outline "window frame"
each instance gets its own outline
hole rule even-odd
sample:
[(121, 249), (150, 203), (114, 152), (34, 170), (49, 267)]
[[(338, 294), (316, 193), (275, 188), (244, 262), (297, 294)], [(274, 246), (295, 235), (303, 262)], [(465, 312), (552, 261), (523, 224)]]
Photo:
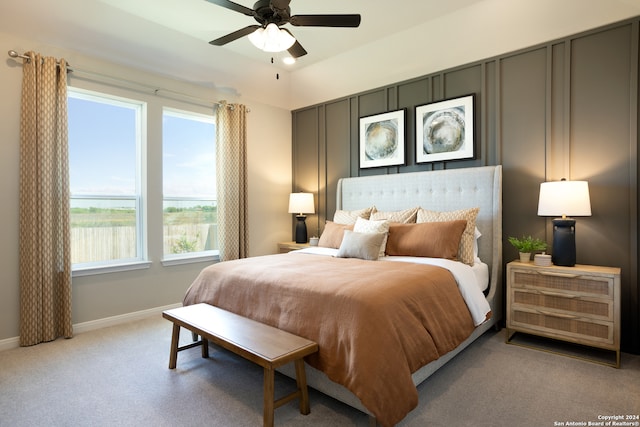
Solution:
[(73, 98), (126, 108), (132, 109), (135, 114), (136, 165), (135, 178), (135, 189), (133, 195), (119, 195), (89, 194), (73, 195), (70, 188), (70, 204), (72, 199), (118, 199), (133, 200), (136, 212), (135, 216), (136, 226), (136, 257), (72, 264), (72, 277), (149, 268), (151, 264), (148, 254), (146, 196), (145, 189), (146, 151), (147, 103), (142, 100), (113, 94), (100, 89), (89, 89), (68, 86), (67, 91), (67, 99)]
[[(208, 261), (219, 261), (219, 249), (207, 250), (174, 254), (170, 254), (164, 253), (164, 246), (163, 244), (161, 261), (162, 265), (166, 266)], [(210, 124), (215, 126), (216, 122), (215, 111), (208, 114), (188, 110), (167, 105), (162, 105), (162, 119), (163, 123), (165, 114), (178, 118), (198, 121)], [(173, 195), (167, 196), (164, 191), (164, 133), (163, 131), (162, 144), (163, 165), (162, 186), (163, 219), (162, 223), (163, 227), (162, 232), (163, 242), (164, 240), (164, 203), (167, 200), (182, 201), (210, 201), (215, 202), (217, 210), (218, 198), (214, 198), (190, 196), (179, 196)], [(216, 222), (216, 228), (219, 226)]]
[(215, 118), (215, 109), (207, 102), (195, 102), (187, 97), (164, 96), (156, 90), (149, 91), (142, 87), (134, 88), (128, 85), (120, 85), (107, 81), (79, 78), (69, 79), (68, 91), (89, 93), (102, 97), (138, 102), (144, 105), (141, 117), (140, 130), (142, 137), (140, 147), (140, 161), (141, 209), (141, 229), (142, 235), (139, 241), (143, 243), (144, 259), (140, 261), (78, 267), (78, 263), (72, 266), (72, 277), (88, 276), (152, 268), (154, 263), (163, 267), (194, 263), (210, 263), (220, 261), (219, 252), (180, 254), (170, 259), (163, 259), (163, 202), (162, 179), (162, 118), (164, 109), (183, 111), (195, 115), (202, 115)]

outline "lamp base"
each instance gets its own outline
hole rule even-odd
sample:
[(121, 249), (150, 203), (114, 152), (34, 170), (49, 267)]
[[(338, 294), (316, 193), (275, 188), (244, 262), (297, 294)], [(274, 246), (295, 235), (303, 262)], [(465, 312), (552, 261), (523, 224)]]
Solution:
[(297, 223), (296, 225), (295, 240), (296, 243), (307, 243), (307, 230), (305, 221), (306, 217), (305, 215), (296, 215)]
[(575, 227), (575, 219), (564, 218), (562, 219), (553, 219), (553, 240), (552, 261), (553, 265), (573, 267), (576, 263)]

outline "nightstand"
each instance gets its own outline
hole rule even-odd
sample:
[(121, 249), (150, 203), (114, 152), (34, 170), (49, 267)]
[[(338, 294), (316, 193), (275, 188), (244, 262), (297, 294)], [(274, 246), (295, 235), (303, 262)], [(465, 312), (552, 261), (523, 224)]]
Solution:
[(295, 250), (302, 249), (310, 247), (309, 243), (297, 243), (293, 241), (289, 242), (279, 242), (278, 245), (278, 252), (281, 253), (286, 253)]
[(620, 367), (620, 268), (580, 265), (572, 267), (548, 266), (543, 267), (530, 263), (514, 261), (507, 264), (507, 300), (506, 304), (507, 316), (506, 323), (507, 343), (511, 343), (514, 333), (519, 332), (614, 351), (617, 361), (610, 366)]

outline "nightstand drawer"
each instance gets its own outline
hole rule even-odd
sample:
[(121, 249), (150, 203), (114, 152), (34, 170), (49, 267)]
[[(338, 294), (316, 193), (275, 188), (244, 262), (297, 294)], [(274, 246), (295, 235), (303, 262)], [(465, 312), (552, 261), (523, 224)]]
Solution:
[(521, 287), (528, 288), (532, 287), (544, 291), (549, 291), (557, 293), (566, 293), (572, 295), (591, 296), (612, 299), (614, 290), (614, 281), (612, 277), (607, 277), (588, 275), (582, 275), (578, 273), (573, 273), (555, 272), (542, 268), (535, 270), (520, 270), (514, 268), (511, 272), (511, 286), (517, 288)]
[(514, 307), (523, 306), (563, 314), (572, 314), (612, 322), (614, 319), (614, 312), (613, 299), (609, 298), (597, 298), (565, 293), (548, 291), (543, 289), (531, 288), (519, 288), (515, 287), (510, 289), (512, 293), (511, 298)]
[(511, 327), (518, 329), (519, 327), (533, 332), (538, 332), (550, 337), (560, 338), (578, 343), (596, 345), (600, 347), (609, 347), (613, 349), (617, 348), (614, 338), (614, 322), (600, 321), (575, 315), (559, 313), (540, 309), (533, 309), (526, 307), (512, 307), (511, 318)]

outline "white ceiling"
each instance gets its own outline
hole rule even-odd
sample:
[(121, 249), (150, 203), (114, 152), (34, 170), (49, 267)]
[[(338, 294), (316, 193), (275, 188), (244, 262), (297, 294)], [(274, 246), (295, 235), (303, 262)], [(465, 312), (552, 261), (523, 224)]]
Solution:
[[(358, 13), (363, 16), (360, 28), (287, 27), (309, 53), (291, 67), (280, 63), (281, 54), (268, 54), (253, 47), (245, 37), (221, 47), (212, 46), (207, 42), (256, 22), (252, 18), (201, 0), (2, 0), (0, 7), (0, 31), (33, 40), (44, 45), (68, 49), (99, 59), (158, 73), (181, 80), (218, 89), (221, 93), (291, 109), (324, 101), (544, 42), (630, 17), (640, 15), (640, 0), (395, 0), (291, 0), (291, 14), (324, 14)], [(236, 0), (240, 5), (253, 8), (253, 0)], [(4, 46), (8, 50), (20, 47)]]

